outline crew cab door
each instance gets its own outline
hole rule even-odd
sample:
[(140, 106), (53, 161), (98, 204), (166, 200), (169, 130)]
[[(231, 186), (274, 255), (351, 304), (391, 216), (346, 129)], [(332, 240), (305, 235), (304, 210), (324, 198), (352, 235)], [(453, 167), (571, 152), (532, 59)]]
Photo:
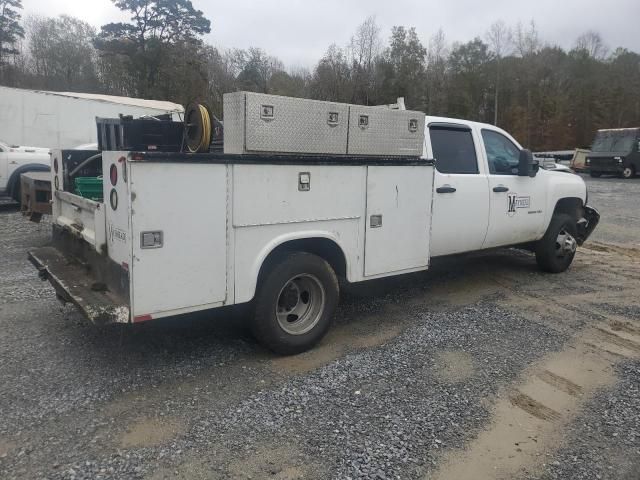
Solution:
[(489, 220), (489, 200), (488, 181), (483, 162), (477, 161), (483, 158), (477, 133), (469, 125), (446, 123), (432, 123), (428, 126), (427, 139), (427, 154), (436, 160), (436, 167), (434, 185), (431, 256), (439, 256), (481, 249), (487, 232)]
[(483, 153), (486, 160), (489, 173), (490, 215), (489, 228), (483, 248), (513, 245), (537, 240), (544, 232), (544, 226), (546, 191), (546, 183), (542, 173), (533, 178), (517, 176), (520, 147), (511, 139), (499, 131), (490, 129), (482, 129), (481, 134), (483, 145)]

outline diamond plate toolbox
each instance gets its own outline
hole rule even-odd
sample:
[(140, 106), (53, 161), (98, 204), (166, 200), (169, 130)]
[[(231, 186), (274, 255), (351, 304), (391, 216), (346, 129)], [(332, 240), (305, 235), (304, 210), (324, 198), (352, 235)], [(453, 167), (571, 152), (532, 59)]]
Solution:
[(391, 110), (381, 107), (371, 107), (352, 105), (350, 111), (348, 150), (348, 155), (419, 156), (423, 155), (425, 120), (425, 113), (402, 110)]
[(224, 95), (224, 123), (225, 127), (224, 152), (230, 154), (271, 153), (388, 156), (421, 156), (423, 151), (425, 115), (421, 113), (395, 110), (382, 107), (369, 107), (246, 92), (236, 92)]
[(224, 152), (237, 154), (256, 153), (283, 153), (344, 155), (347, 151), (347, 145), (349, 106), (344, 104), (244, 92), (224, 94), (224, 111), (225, 129)]

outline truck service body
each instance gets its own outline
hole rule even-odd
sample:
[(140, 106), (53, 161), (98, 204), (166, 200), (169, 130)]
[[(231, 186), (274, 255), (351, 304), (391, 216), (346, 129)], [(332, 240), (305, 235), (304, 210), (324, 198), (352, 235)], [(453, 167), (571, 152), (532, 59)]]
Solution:
[(585, 241), (598, 222), (599, 214), (587, 206), (586, 184), (575, 174), (537, 169), (531, 157), (510, 135), (495, 126), (445, 118), (425, 117), (422, 156), (395, 156), (216, 153), (188, 154), (183, 153), (102, 151), (103, 202), (88, 200), (68, 191), (66, 173), (81, 161), (82, 152), (53, 151), (53, 244), (29, 252), (42, 277), (50, 280), (62, 300), (74, 302), (93, 323), (133, 323), (252, 301), (255, 311), (253, 325), (257, 338), (277, 352), (294, 353), (310, 348), (326, 333), (338, 293), (338, 277), (357, 282), (428, 269), (432, 257), (506, 246), (523, 246), (535, 251), (542, 269), (559, 272), (570, 265), (577, 245)]

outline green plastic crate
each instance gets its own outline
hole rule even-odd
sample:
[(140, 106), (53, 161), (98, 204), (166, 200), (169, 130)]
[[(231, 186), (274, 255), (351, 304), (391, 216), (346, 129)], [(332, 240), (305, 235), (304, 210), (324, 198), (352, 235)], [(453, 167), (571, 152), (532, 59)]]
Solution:
[(103, 201), (103, 177), (75, 177), (75, 193), (78, 195), (91, 200), (98, 201)]

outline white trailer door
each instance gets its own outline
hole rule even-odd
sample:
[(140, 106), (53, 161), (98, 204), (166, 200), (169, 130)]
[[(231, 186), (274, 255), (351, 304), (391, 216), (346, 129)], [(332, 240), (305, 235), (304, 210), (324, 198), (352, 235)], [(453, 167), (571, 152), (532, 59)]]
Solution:
[(430, 228), (433, 181), (433, 166), (369, 166), (367, 174), (367, 209), (365, 247), (365, 270), (364, 275), (368, 277), (426, 268), (429, 263)]

